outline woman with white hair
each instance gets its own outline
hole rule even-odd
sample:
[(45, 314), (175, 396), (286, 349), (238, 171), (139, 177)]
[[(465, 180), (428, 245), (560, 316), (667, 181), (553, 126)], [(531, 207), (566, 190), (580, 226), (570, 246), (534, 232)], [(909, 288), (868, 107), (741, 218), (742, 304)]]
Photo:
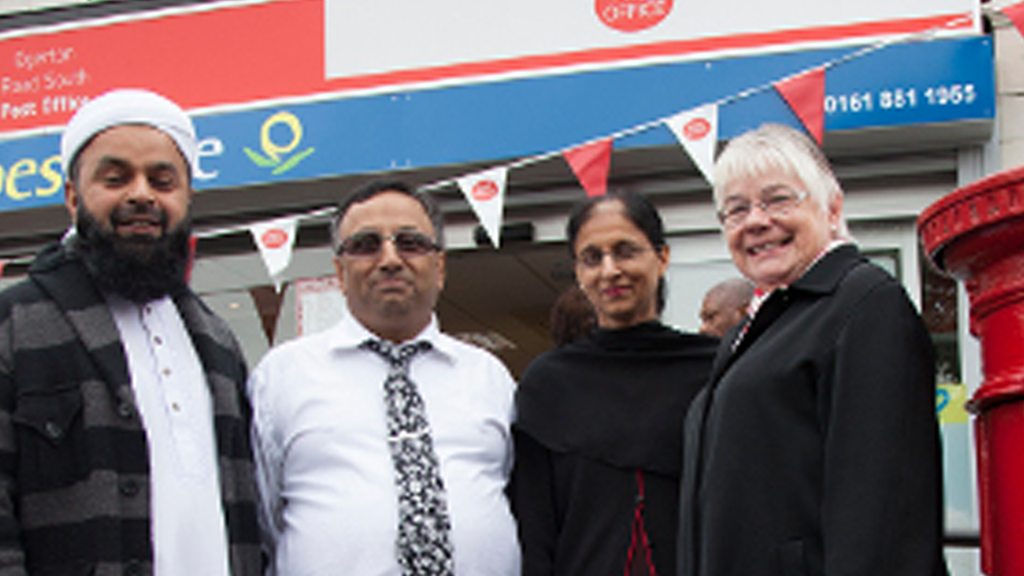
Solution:
[(801, 132), (771, 123), (732, 140), (716, 162), (714, 196), (727, 244), (737, 269), (757, 286), (749, 317), (725, 335), (708, 385), (693, 402), (686, 418), (678, 555), (678, 576), (717, 576), (864, 575), (936, 576), (947, 574), (942, 554), (942, 490), (940, 446), (935, 411), (933, 350), (927, 330), (899, 282), (864, 258), (852, 242), (843, 217), (843, 193), (822, 151)]

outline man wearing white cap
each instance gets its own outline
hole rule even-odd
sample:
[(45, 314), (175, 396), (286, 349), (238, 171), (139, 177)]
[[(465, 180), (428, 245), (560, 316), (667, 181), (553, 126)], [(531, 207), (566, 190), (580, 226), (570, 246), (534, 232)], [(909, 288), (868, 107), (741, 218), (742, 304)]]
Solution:
[(241, 352), (229, 329), (188, 288), (185, 281), (189, 256), (191, 176), (196, 173), (196, 138), (192, 122), (176, 104), (154, 93), (140, 90), (115, 90), (88, 102), (70, 121), (61, 141), (66, 203), (74, 226), (61, 243), (42, 250), (29, 269), (28, 279), (0, 293), (0, 576), (23, 574), (65, 574), (187, 576), (243, 576), (259, 574), (260, 562), (254, 488), (248, 433), (249, 408), (242, 392), (247, 372)]

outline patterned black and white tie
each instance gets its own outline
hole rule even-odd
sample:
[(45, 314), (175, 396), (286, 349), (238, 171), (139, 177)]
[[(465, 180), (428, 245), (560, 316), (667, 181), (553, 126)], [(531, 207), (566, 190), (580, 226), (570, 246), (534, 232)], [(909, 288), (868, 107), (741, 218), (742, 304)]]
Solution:
[(404, 576), (454, 576), (454, 565), (450, 532), (451, 526), (448, 514), (444, 486), (440, 475), (438, 459), (433, 446), (423, 400), (409, 377), (409, 363), (414, 356), (431, 348), (430, 342), (420, 341), (397, 346), (385, 341), (368, 340), (361, 346), (378, 354), (388, 361), (390, 368), (384, 384), (389, 446), (395, 470), (395, 479), (398, 493), (399, 522), (396, 554)]

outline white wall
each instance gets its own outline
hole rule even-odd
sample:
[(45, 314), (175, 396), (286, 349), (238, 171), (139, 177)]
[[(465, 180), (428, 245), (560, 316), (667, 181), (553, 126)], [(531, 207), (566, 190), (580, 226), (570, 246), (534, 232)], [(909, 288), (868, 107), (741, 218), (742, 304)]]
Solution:
[[(1011, 23), (1008, 19), (997, 13), (992, 16), (994, 27), (997, 100), (997, 123), (999, 138), (999, 169), (1007, 169), (1024, 164), (1024, 124), (1021, 120), (1024, 116), (1024, 37)], [(998, 0), (988, 4), (990, 8), (998, 8), (1014, 4), (1019, 0)]]

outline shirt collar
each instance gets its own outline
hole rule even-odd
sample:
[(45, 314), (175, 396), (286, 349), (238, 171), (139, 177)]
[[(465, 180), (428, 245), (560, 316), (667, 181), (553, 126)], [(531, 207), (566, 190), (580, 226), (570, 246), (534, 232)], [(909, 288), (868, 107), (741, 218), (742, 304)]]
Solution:
[[(369, 339), (380, 339), (380, 337), (370, 331), (357, 320), (347, 311), (341, 321), (332, 328), (329, 337), (329, 348), (339, 350), (355, 350), (364, 342)], [(444, 337), (440, 330), (436, 315), (432, 314), (431, 319), (427, 326), (415, 337), (411, 341), (421, 340), (429, 342), (432, 346), (433, 350), (451, 358), (455, 358), (455, 352), (451, 338)]]

